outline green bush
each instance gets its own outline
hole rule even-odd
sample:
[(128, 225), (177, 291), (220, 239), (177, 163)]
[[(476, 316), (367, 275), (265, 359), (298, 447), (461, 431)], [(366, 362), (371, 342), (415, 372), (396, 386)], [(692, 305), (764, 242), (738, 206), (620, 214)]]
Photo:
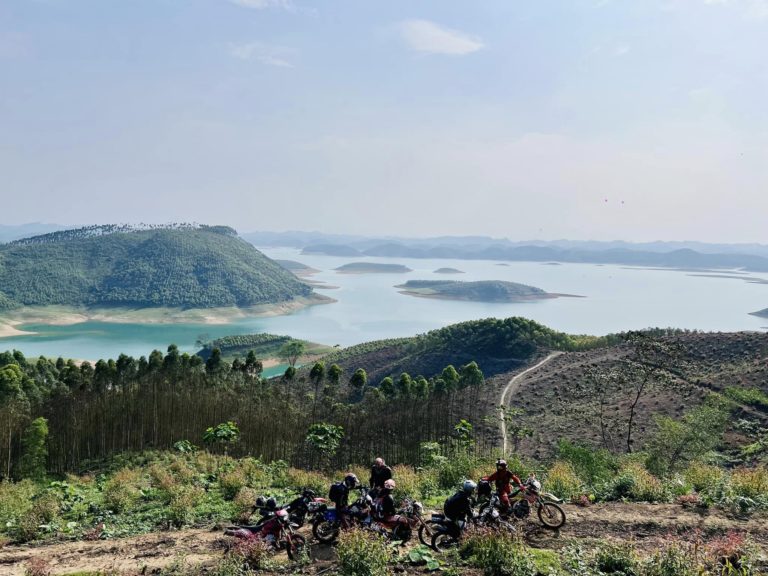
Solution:
[(667, 499), (664, 488), (660, 480), (648, 472), (640, 463), (630, 461), (622, 466), (617, 476), (605, 484), (600, 491), (600, 498), (606, 500), (625, 500), (645, 502), (659, 502)]
[(167, 518), (172, 525), (176, 527), (180, 527), (193, 522), (195, 518), (195, 509), (200, 503), (204, 495), (204, 491), (199, 487), (178, 485), (170, 492), (170, 500), (167, 510)]
[(678, 542), (670, 545), (655, 553), (647, 562), (644, 567), (643, 576), (699, 576), (700, 572), (696, 561), (693, 555), (686, 545)]
[(614, 576), (641, 576), (640, 565), (636, 552), (630, 544), (604, 544), (599, 547), (594, 557), (593, 564), (598, 573)]
[(258, 496), (257, 492), (253, 488), (244, 487), (238, 492), (233, 501), (236, 512), (236, 520), (244, 523), (249, 521), (254, 509), (255, 502)]
[(558, 459), (568, 462), (573, 466), (577, 475), (585, 481), (588, 485), (593, 486), (601, 482), (605, 482), (611, 478), (618, 468), (616, 457), (604, 449), (597, 449), (584, 445), (574, 444), (566, 440), (561, 440), (558, 444)]
[(350, 530), (341, 533), (337, 547), (339, 571), (343, 576), (385, 576), (389, 574), (388, 563), (390, 556), (386, 541), (380, 536), (360, 530)]
[(569, 500), (583, 493), (584, 488), (583, 483), (577, 474), (574, 468), (569, 462), (561, 461), (556, 461), (548, 471), (544, 479), (547, 490), (564, 499)]
[(537, 570), (532, 558), (527, 552), (520, 541), (513, 535), (508, 532), (498, 532), (488, 531), (473, 535), (466, 539), (460, 551), (461, 556), (466, 558), (472, 566), (482, 569), (485, 576), (536, 576)]
[(141, 477), (139, 470), (124, 468), (116, 473), (104, 486), (103, 493), (104, 502), (109, 508), (115, 512), (124, 512), (130, 510), (135, 504), (141, 495), (140, 483)]
[(219, 485), (226, 500), (233, 500), (240, 490), (247, 485), (247, 479), (245, 471), (241, 467), (228, 472), (222, 473), (219, 477)]
[(689, 484), (698, 492), (714, 493), (723, 480), (726, 472), (721, 468), (700, 462), (692, 462), (682, 474), (688, 484)]

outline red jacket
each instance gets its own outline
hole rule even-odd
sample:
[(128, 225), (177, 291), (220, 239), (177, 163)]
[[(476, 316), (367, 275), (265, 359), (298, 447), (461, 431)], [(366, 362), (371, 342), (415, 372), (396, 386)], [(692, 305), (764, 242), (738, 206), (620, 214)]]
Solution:
[(511, 493), (511, 483), (517, 485), (521, 485), (521, 480), (514, 474), (507, 470), (498, 470), (491, 475), (483, 478), (484, 480), (495, 482), (495, 485), (498, 492), (503, 493)]

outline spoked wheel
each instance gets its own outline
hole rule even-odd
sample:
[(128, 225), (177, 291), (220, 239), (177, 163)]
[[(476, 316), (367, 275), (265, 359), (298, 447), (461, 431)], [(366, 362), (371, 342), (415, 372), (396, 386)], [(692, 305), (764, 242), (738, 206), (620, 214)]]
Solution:
[(431, 547), (437, 551), (444, 552), (457, 547), (459, 543), (459, 539), (444, 532), (438, 532), (433, 535), (431, 542)]
[(412, 531), (410, 527), (402, 524), (398, 524), (392, 531), (392, 535), (391, 539), (399, 541), (403, 544), (407, 543), (411, 539)]
[(418, 531), (418, 536), (419, 540), (422, 544), (426, 546), (430, 546), (434, 535), (435, 534), (434, 527), (437, 523), (430, 521), (426, 521), (425, 523), (420, 525)]
[(299, 559), (306, 549), (306, 539), (301, 535), (297, 534), (288, 535), (286, 546), (289, 559), (294, 560)]
[(566, 518), (565, 513), (559, 505), (551, 502), (543, 502), (538, 510), (538, 515), (539, 519), (544, 526), (551, 529), (557, 529), (561, 527), (565, 524)]
[(327, 544), (334, 542), (338, 537), (340, 529), (338, 524), (335, 522), (330, 522), (326, 520), (321, 520), (321, 521), (314, 523), (312, 530), (313, 534), (318, 541), (322, 543)]

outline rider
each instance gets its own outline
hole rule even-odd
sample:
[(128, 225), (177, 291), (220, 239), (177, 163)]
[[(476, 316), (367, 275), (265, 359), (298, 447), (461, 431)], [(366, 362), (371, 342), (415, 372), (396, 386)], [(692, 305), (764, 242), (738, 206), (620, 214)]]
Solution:
[(378, 495), (384, 487), (385, 481), (392, 479), (393, 474), (391, 468), (385, 464), (384, 458), (379, 457), (375, 459), (371, 469), (369, 484), (372, 495)]
[(329, 493), (329, 498), (335, 505), (338, 511), (345, 510), (348, 506), (349, 491), (357, 487), (359, 483), (357, 476), (352, 473), (348, 473), (344, 478), (342, 482), (339, 482), (333, 485)]
[(443, 509), (444, 514), (449, 523), (448, 525), (452, 536), (458, 537), (464, 522), (468, 519), (474, 518), (474, 513), (472, 505), (472, 497), (474, 492), (477, 487), (476, 483), (470, 480), (467, 480), (463, 483), (462, 488), (444, 502)]
[(405, 520), (396, 514), (396, 510), (394, 498), (392, 494), (396, 486), (395, 481), (391, 479), (387, 479), (379, 492), (374, 504), (374, 514), (376, 519), (385, 523), (400, 522)]
[(491, 481), (495, 482), (496, 489), (501, 503), (502, 511), (508, 511), (510, 507), (509, 495), (511, 492), (511, 483), (514, 483), (516, 487), (522, 486), (521, 479), (507, 469), (507, 462), (503, 459), (498, 459), (496, 463), (496, 472), (489, 476), (483, 477), (482, 480)]

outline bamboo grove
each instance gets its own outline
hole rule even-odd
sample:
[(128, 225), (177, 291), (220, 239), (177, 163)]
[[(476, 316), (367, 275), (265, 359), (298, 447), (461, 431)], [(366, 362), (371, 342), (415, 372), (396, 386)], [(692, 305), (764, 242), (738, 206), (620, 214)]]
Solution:
[(367, 462), (375, 453), (395, 462), (418, 463), (423, 441), (447, 442), (461, 419), (474, 423), (477, 448), (494, 440), (494, 426), (478, 427), (487, 408), (482, 405), (484, 376), (474, 361), (458, 368), (448, 366), (433, 378), (397, 374), (373, 384), (362, 367), (347, 375), (336, 363), (327, 367), (322, 362), (269, 380), (261, 377), (261, 363), (252, 355), (244, 361), (225, 362), (216, 349), (208, 360), (182, 353), (172, 344), (164, 354), (157, 350), (139, 360), (122, 354), (117, 360), (101, 360), (94, 365), (42, 358), (30, 362), (19, 351), (0, 355), (0, 476), (19, 477), (19, 463), (24, 451), (24, 434), (36, 419), (45, 418), (48, 426), (47, 470), (54, 473), (86, 470), (91, 463), (121, 452), (171, 448), (182, 439), (199, 445), (204, 429), (226, 421), (236, 422), (241, 432), (240, 441), (229, 450), (234, 455), (251, 455), (267, 460), (283, 459), (297, 466), (318, 466), (317, 458), (304, 441), (310, 424), (323, 422), (343, 427), (344, 437), (331, 465)]

